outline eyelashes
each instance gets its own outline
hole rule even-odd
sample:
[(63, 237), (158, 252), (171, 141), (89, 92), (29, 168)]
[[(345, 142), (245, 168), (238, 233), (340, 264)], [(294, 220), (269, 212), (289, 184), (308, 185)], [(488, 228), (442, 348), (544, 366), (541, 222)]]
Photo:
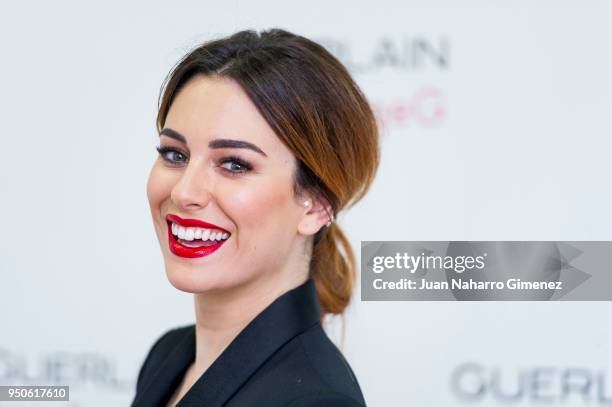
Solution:
[[(229, 169), (222, 167), (226, 170), (231, 174), (240, 174), (249, 172), (252, 170), (252, 166), (250, 164), (236, 156), (232, 155), (225, 157), (220, 160), (220, 165), (223, 165), (227, 163), (234, 165), (233, 169)], [(238, 165), (238, 168), (234, 167)]]
[[(176, 149), (167, 147), (161, 147), (157, 146), (156, 149), (162, 159), (167, 162), (174, 165), (179, 164), (182, 162), (186, 162), (186, 155), (184, 154), (180, 151)], [(175, 159), (169, 158), (169, 153), (176, 154), (176, 156), (180, 156), (184, 158), (184, 160)]]
[[(222, 157), (219, 161), (219, 165), (224, 171), (233, 176), (243, 174), (249, 172), (253, 169), (252, 165), (235, 155)], [(176, 166), (177, 167), (186, 164), (188, 160), (187, 154), (175, 148), (169, 147), (155, 147), (160, 157), (167, 163), (172, 166)], [(229, 169), (223, 165), (230, 164)]]

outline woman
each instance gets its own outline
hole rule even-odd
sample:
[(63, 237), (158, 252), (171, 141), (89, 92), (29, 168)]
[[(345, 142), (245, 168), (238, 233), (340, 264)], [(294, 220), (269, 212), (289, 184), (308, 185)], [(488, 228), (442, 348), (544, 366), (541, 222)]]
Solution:
[(378, 132), (372, 110), (345, 68), (319, 44), (283, 30), (274, 29), (262, 32), (245, 31), (201, 45), (184, 57), (165, 80), (158, 114), (159, 156), (152, 169), (146, 188), (154, 224), (164, 258), (167, 276), (174, 288), (194, 294), (196, 324), (169, 330), (156, 341), (140, 369), (133, 406), (365, 406), (358, 382), (346, 361), (321, 328), (321, 321), (327, 314), (341, 314), (349, 303), (355, 279), (355, 260), (350, 245), (334, 220), (337, 213), (361, 199), (372, 183), (379, 161)]

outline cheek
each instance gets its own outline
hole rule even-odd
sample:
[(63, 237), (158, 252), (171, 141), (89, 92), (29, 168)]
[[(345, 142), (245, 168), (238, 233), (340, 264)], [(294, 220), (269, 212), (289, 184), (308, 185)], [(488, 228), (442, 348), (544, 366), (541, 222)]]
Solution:
[(243, 185), (235, 188), (229, 189), (223, 194), (225, 198), (224, 207), (228, 214), (234, 221), (238, 230), (255, 228), (259, 230), (265, 229), (268, 230), (284, 223), (286, 228), (287, 216), (290, 216), (290, 212), (293, 208), (292, 191), (290, 187), (283, 181), (278, 180), (276, 181), (268, 180), (268, 181), (247, 186)]
[(154, 213), (159, 211), (161, 204), (167, 199), (169, 199), (172, 187), (175, 181), (173, 176), (166, 171), (157, 163), (155, 163), (150, 172), (147, 183), (147, 195), (151, 209)]

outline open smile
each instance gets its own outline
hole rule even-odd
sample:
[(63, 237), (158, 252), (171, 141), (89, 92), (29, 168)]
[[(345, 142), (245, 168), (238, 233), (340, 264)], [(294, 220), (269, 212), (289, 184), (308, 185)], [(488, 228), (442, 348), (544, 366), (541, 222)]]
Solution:
[(212, 224), (195, 219), (184, 219), (170, 213), (166, 218), (169, 248), (172, 253), (180, 257), (189, 258), (194, 258), (203, 257), (211, 254), (220, 248), (231, 235), (229, 231)]

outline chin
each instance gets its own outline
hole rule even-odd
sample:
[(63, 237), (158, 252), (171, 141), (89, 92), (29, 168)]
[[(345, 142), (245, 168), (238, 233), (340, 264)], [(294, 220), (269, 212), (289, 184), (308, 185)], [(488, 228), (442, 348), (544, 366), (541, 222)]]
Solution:
[(182, 267), (175, 265), (166, 265), (166, 274), (169, 281), (175, 288), (181, 291), (191, 293), (200, 293), (226, 290), (231, 289), (234, 283), (228, 279), (228, 274), (227, 270), (211, 270), (201, 266), (192, 268), (188, 267)]
[(166, 274), (170, 283), (178, 290), (190, 293), (197, 293), (209, 291), (218, 287), (218, 285), (207, 275), (205, 270), (191, 270), (188, 268), (180, 268), (176, 266), (166, 267)]

